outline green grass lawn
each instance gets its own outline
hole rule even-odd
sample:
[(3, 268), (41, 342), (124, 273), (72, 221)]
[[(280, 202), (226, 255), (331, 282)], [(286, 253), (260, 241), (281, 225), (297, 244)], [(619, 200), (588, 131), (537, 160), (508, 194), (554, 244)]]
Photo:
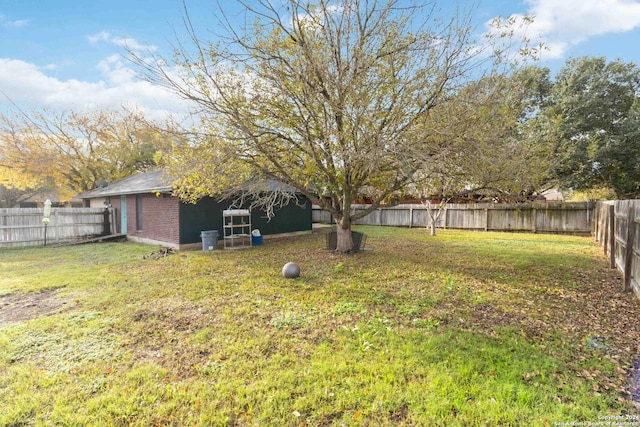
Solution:
[[(639, 340), (640, 302), (631, 294), (621, 292), (622, 283), (590, 238), (579, 237), (442, 230), (433, 238), (423, 229), (357, 227), (368, 235), (367, 251), (349, 256), (324, 250), (323, 234), (265, 241), (265, 245), (241, 251), (181, 252), (158, 260), (145, 257), (157, 248), (129, 243), (108, 243), (58, 248), (0, 250), (0, 425), (139, 426), (239, 425), (276, 426), (437, 426), (553, 425), (557, 423), (590, 422), (636, 413), (624, 392)], [(297, 279), (283, 279), (279, 271), (287, 261), (298, 261), (303, 274)]]

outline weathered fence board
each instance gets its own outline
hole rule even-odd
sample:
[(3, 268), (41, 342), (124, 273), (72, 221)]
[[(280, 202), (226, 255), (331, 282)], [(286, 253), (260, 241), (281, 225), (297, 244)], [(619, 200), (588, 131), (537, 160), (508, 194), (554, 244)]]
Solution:
[[(537, 204), (448, 204), (436, 222), (436, 227), (459, 229), (505, 231), (524, 231), (546, 233), (591, 234), (593, 217), (594, 203)], [(427, 206), (419, 204), (405, 204), (392, 207), (385, 207), (374, 210), (368, 215), (354, 222), (361, 225), (376, 225), (410, 227), (427, 227), (430, 223)], [(313, 222), (333, 223), (332, 215), (314, 206), (313, 213)], [(356, 213), (364, 211), (368, 206), (356, 204), (353, 208)]]
[(633, 290), (640, 298), (640, 200), (624, 200), (622, 201), (614, 201), (598, 202), (595, 209), (594, 237), (599, 244), (603, 246), (604, 252), (610, 256), (610, 267), (618, 269), (623, 275), (623, 289), (627, 291)]
[[(111, 230), (105, 227), (105, 222), (109, 225), (112, 220), (112, 214), (108, 212), (107, 217), (111, 220), (105, 221), (105, 212), (105, 208), (53, 208), (49, 217), (50, 221), (46, 228), (46, 237), (47, 243), (55, 244), (75, 241), (90, 237), (108, 234)], [(45, 226), (43, 222), (43, 210), (36, 208), (0, 209), (0, 248), (23, 246), (43, 245), (45, 241)]]

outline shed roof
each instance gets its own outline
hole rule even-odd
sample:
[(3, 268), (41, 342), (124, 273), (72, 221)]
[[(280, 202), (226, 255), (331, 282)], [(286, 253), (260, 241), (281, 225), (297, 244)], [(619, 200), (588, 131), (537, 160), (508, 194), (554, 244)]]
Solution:
[[(172, 179), (161, 169), (148, 172), (136, 174), (110, 184), (102, 188), (97, 188), (81, 194), (75, 197), (81, 199), (89, 199), (132, 194), (143, 194), (155, 192), (168, 193), (172, 191)], [(268, 179), (259, 183), (258, 186), (264, 188), (264, 191), (274, 192), (279, 191), (296, 193), (298, 191), (290, 186), (274, 179)]]
[(81, 194), (75, 197), (82, 199), (90, 199), (111, 196), (157, 192), (165, 193), (172, 191), (171, 179), (165, 175), (162, 170), (156, 170), (148, 172), (137, 174), (112, 183), (102, 188), (97, 188)]

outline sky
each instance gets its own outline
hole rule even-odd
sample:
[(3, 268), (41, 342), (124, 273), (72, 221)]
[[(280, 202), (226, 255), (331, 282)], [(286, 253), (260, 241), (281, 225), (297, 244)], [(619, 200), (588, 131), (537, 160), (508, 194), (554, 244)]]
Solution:
[[(218, 27), (219, 12), (216, 0), (179, 0), (112, 0), (108, 2), (95, 0), (0, 0), (0, 113), (15, 107), (26, 110), (35, 108), (64, 109), (118, 108), (122, 105), (141, 108), (152, 118), (159, 119), (170, 113), (184, 112), (188, 106), (174, 95), (137, 77), (134, 67), (126, 58), (125, 45), (142, 55), (149, 51), (164, 57), (170, 57), (172, 44), (185, 38), (183, 21), (185, 4), (196, 30), (205, 37), (214, 38)], [(640, 0), (458, 0), (464, 9), (474, 2), (473, 17), (478, 36), (488, 31), (488, 23), (495, 17), (513, 17), (517, 22), (525, 15), (534, 15), (534, 22), (527, 27), (527, 36), (547, 46), (538, 65), (549, 67), (554, 76), (570, 57), (599, 56), (640, 64)], [(237, 10), (229, 9), (232, 0), (219, 0), (230, 16), (237, 16)], [(442, 8), (451, 7), (452, 1), (440, 0)]]

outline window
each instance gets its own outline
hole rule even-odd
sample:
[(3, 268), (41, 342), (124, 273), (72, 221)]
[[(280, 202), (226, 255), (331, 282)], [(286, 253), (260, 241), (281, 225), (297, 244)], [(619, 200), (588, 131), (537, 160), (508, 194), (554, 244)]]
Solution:
[(142, 207), (143, 203), (143, 195), (138, 194), (140, 195), (136, 195), (136, 226), (137, 230), (142, 230), (143, 228), (143, 211)]

